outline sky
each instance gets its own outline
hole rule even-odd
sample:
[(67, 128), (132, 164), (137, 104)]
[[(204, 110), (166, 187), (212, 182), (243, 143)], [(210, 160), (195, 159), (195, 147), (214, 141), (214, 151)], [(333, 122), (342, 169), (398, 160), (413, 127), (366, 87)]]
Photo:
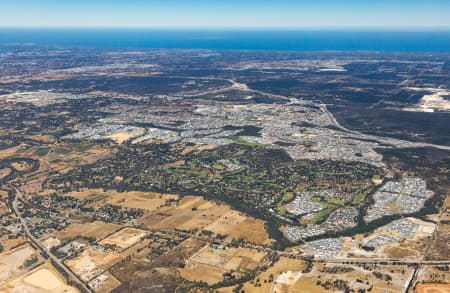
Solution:
[(68, 27), (169, 28), (201, 28), (205, 29), (220, 28), (350, 28), (358, 29), (374, 28), (417, 29), (415, 28), (450, 29), (450, 0), (308, 0), (208, 0), (97, 0), (0, 0), (0, 27)]

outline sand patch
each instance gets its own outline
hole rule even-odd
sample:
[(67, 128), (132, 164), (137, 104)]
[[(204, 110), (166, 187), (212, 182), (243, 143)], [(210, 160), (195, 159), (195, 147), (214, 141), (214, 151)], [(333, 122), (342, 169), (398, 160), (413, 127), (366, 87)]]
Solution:
[(0, 281), (6, 280), (23, 272), (25, 267), (25, 262), (37, 253), (31, 246), (31, 245), (27, 243), (9, 252), (0, 255)]
[(416, 289), (417, 293), (450, 293), (450, 284), (417, 284)]
[(24, 278), (24, 282), (25, 282), (33, 286), (41, 288), (47, 290), (53, 290), (59, 287), (60, 286), (64, 285), (64, 283), (54, 275), (54, 273), (47, 269), (41, 269)]

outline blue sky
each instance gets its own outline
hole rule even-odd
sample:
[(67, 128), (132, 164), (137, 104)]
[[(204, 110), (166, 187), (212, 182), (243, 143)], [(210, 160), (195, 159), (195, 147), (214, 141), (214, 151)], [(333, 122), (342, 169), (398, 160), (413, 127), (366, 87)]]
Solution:
[(0, 0), (0, 27), (118, 27), (185, 28), (359, 28), (400, 28), (404, 29), (425, 28), (450, 28), (450, 0), (343, 0), (312, 0), (308, 1), (298, 0), (239, 0), (137, 0)]

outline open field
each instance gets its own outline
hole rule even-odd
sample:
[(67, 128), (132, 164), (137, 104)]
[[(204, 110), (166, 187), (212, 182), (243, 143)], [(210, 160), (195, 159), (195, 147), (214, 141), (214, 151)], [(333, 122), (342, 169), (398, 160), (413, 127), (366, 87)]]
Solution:
[(23, 145), (19, 145), (17, 146), (0, 150), (0, 159), (2, 159), (10, 157), (14, 155), (20, 150), (24, 149), (25, 146)]
[(174, 194), (163, 194), (151, 192), (140, 192), (136, 191), (126, 192), (119, 192), (111, 190), (105, 191), (101, 189), (86, 189), (81, 191), (68, 193), (67, 195), (82, 200), (91, 200), (94, 202), (88, 206), (99, 206), (105, 204), (117, 205), (129, 208), (135, 208), (153, 211), (158, 209), (165, 205), (167, 201), (178, 199), (178, 196)]
[(70, 259), (65, 262), (68, 267), (79, 276), (82, 280), (86, 281), (90, 280), (108, 268), (113, 264), (121, 259), (119, 254), (111, 251), (107, 251), (100, 247), (93, 247), (91, 246), (86, 249), (79, 255), (74, 258)]
[(225, 214), (217, 220), (204, 228), (217, 234), (227, 235), (231, 238), (241, 238), (259, 244), (270, 244), (272, 241), (268, 236), (265, 230), (263, 221), (250, 218), (242, 213), (232, 210)]
[(53, 236), (45, 236), (44, 238), (40, 239), (41, 243), (48, 249), (52, 249), (50, 248), (55, 247), (61, 244), (61, 241), (57, 238)]
[[(143, 285), (150, 287), (155, 286), (155, 288), (160, 286), (166, 288), (171, 288), (165, 292), (174, 292), (174, 278), (179, 276), (179, 266), (205, 245), (203, 241), (191, 238), (183, 240), (175, 235), (157, 233), (143, 249), (137, 249), (135, 253), (125, 260), (112, 268), (111, 272), (122, 284), (122, 292), (133, 292), (133, 288), (138, 288)], [(168, 243), (179, 243), (174, 247)], [(126, 251), (132, 250), (137, 246), (134, 246)]]
[[(126, 141), (134, 137), (135, 137), (135, 135), (131, 133), (123, 132), (119, 132), (121, 133), (115, 133), (108, 136), (107, 137), (107, 138), (111, 139), (116, 142), (116, 143), (121, 144)], [(144, 132), (142, 129), (141, 135), (145, 133)]]
[(123, 249), (125, 249), (133, 245), (138, 242), (141, 238), (148, 234), (146, 233), (148, 232), (141, 230), (138, 229), (127, 227), (118, 231), (104, 239), (99, 242), (99, 244), (104, 245), (114, 245), (119, 247)]
[(8, 239), (8, 235), (2, 235), (4, 236), (0, 237), (0, 242), (4, 249), (4, 251), (9, 251), (26, 243), (29, 240), (25, 237), (19, 237), (11, 239)]
[[(290, 287), (296, 280), (300, 276), (301, 272), (306, 266), (305, 261), (283, 257), (281, 258), (265, 271), (260, 274), (253, 280), (249, 282), (245, 283), (244, 288), (245, 292), (273, 292), (274, 290), (277, 292), (287, 292)], [(258, 282), (255, 280), (259, 280)]]
[(11, 251), (4, 253), (0, 255), (0, 282), (7, 280), (11, 278), (19, 275), (26, 270), (27, 267), (37, 262), (40, 258), (35, 249), (28, 243), (23, 245), (16, 248)]
[(29, 292), (48, 293), (52, 292), (57, 293), (75, 293), (79, 292), (76, 288), (66, 285), (64, 279), (51, 265), (46, 263), (36, 268), (30, 272), (22, 275), (9, 283), (2, 289), (0, 287), (0, 292)]
[(349, 265), (321, 264), (316, 262), (311, 272), (302, 274), (290, 288), (289, 291), (281, 291), (284, 292), (344, 292), (344, 288), (353, 289), (356, 293), (360, 289), (376, 293), (395, 292), (403, 293), (413, 272), (412, 268), (405, 266), (395, 266)]
[(105, 293), (109, 292), (120, 285), (120, 281), (115, 278), (111, 273), (107, 272), (105, 273), (100, 275), (95, 278), (89, 282), (89, 286), (94, 289), (96, 293)]
[(245, 271), (253, 270), (257, 267), (267, 263), (266, 257), (266, 253), (244, 248), (230, 248), (226, 249), (218, 248), (214, 248), (210, 246), (206, 246), (200, 250), (187, 261), (185, 268), (179, 270), (182, 277), (192, 281), (203, 281), (209, 284), (213, 284), (223, 280), (223, 274), (231, 272), (236, 272), (240, 274), (247, 272)]
[(26, 137), (33, 140), (35, 140), (46, 143), (51, 143), (55, 142), (55, 138), (51, 136), (47, 135), (31, 135)]
[[(424, 265), (421, 266), (417, 276), (416, 290), (418, 290), (417, 286), (422, 283), (427, 284), (444, 284), (449, 282), (450, 278), (450, 271), (448, 270), (448, 266), (442, 265), (443, 266)], [(441, 291), (435, 291), (440, 293)], [(434, 292), (430, 290), (429, 292)], [(450, 289), (448, 286), (447, 289)]]
[(11, 165), (12, 167), (18, 171), (24, 171), (28, 170), (31, 166), (26, 162), (18, 161), (20, 162), (13, 162)]
[(11, 169), (9, 168), (4, 168), (0, 169), (0, 179), (2, 179), (9, 175), (11, 173)]
[(450, 284), (418, 284), (416, 287), (416, 292), (419, 293), (450, 293)]
[(9, 212), (9, 209), (6, 203), (7, 202), (0, 201), (0, 216), (5, 214)]
[(217, 145), (208, 144), (204, 145), (202, 144), (198, 144), (200, 145), (188, 146), (182, 150), (181, 154), (185, 155), (195, 151), (211, 150), (212, 149), (217, 148)]
[(67, 173), (75, 167), (81, 165), (94, 163), (100, 159), (113, 155), (115, 151), (113, 148), (109, 148), (101, 145), (97, 145), (86, 143), (63, 143), (50, 149), (50, 150), (46, 155), (39, 158), (41, 160), (45, 162), (49, 167), (62, 173)]
[(215, 233), (225, 235), (236, 238), (238, 237), (248, 241), (260, 244), (267, 244), (271, 242), (265, 229), (263, 221), (254, 219), (241, 213), (231, 209), (228, 205), (216, 203), (202, 198), (203, 197), (187, 196), (180, 200), (178, 204), (173, 205), (160, 209), (158, 213), (151, 214), (140, 219), (141, 223), (152, 227), (170, 229), (180, 229), (189, 230), (193, 229), (202, 230), (208, 230)]
[(78, 237), (82, 236), (87, 237), (92, 237), (96, 239), (100, 239), (120, 228), (120, 226), (116, 224), (110, 223), (106, 223), (98, 221), (87, 223), (73, 223), (71, 224), (63, 230), (55, 232), (55, 236), (60, 240), (65, 240), (63, 239)]

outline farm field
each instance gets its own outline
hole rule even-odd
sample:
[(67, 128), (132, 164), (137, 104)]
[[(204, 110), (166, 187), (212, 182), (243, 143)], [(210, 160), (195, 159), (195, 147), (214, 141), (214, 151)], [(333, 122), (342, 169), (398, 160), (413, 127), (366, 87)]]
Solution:
[(104, 245), (114, 245), (119, 247), (122, 249), (126, 249), (131, 246), (140, 241), (141, 238), (147, 235), (147, 232), (142, 230), (137, 229), (128, 227), (126, 227), (105, 238), (100, 241), (99, 244)]
[(225, 249), (212, 247), (208, 245), (204, 247), (200, 250), (187, 261), (185, 268), (179, 270), (181, 275), (185, 278), (192, 281), (203, 281), (209, 284), (213, 284), (222, 281), (225, 273), (235, 272), (239, 275), (244, 273), (249, 270), (253, 270), (267, 262), (266, 253), (244, 248), (229, 248)]
[(243, 289), (247, 292), (288, 292), (293, 283), (301, 276), (301, 272), (306, 266), (306, 262), (302, 260), (293, 259), (284, 257), (279, 257), (281, 258), (265, 271), (260, 274), (253, 280), (249, 282), (245, 283)]
[(162, 208), (155, 213), (145, 216), (139, 220), (143, 224), (151, 227), (169, 229), (175, 229), (189, 230), (193, 229), (200, 230), (207, 230), (215, 233), (229, 236), (231, 238), (241, 238), (247, 241), (259, 244), (270, 244), (271, 240), (265, 230), (264, 222), (250, 217), (231, 209), (228, 205), (216, 203), (199, 197), (191, 196), (185, 196), (176, 204), (171, 204), (170, 206)]
[(163, 194), (151, 192), (141, 192), (137, 191), (125, 192), (119, 192), (112, 190), (105, 191), (101, 189), (85, 189), (85, 190), (68, 193), (67, 195), (82, 200), (90, 200), (94, 202), (87, 206), (100, 206), (106, 204), (121, 206), (129, 208), (134, 208), (143, 209), (147, 211), (152, 211), (157, 210), (164, 206), (169, 200), (176, 200), (180, 197), (174, 194)]
[(56, 238), (60, 240), (68, 239), (82, 236), (85, 237), (91, 237), (96, 239), (100, 239), (110, 234), (120, 228), (120, 225), (112, 223), (106, 223), (98, 221), (93, 222), (79, 223), (73, 223), (71, 224), (63, 230), (54, 233)]

